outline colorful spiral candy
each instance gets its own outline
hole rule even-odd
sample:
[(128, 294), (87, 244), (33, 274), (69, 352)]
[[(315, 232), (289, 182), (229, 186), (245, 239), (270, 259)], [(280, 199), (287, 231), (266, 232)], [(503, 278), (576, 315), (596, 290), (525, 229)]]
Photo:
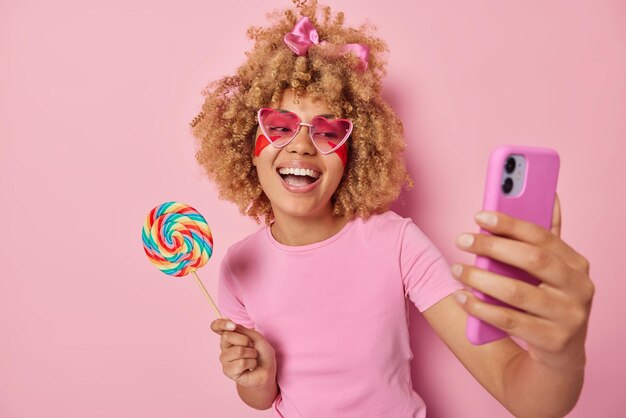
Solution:
[(195, 271), (205, 265), (211, 257), (213, 250), (213, 238), (209, 227), (204, 217), (191, 206), (178, 202), (166, 202), (152, 209), (149, 213), (142, 229), (142, 237), (144, 249), (151, 263), (164, 273), (173, 276), (181, 277)]

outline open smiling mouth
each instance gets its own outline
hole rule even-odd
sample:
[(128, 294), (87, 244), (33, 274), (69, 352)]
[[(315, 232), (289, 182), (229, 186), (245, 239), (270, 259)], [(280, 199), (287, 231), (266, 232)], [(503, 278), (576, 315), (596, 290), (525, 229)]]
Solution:
[(303, 187), (311, 185), (320, 181), (321, 173), (315, 171), (310, 169), (292, 168), (279, 168), (277, 171), (280, 176), (287, 185), (294, 187)]

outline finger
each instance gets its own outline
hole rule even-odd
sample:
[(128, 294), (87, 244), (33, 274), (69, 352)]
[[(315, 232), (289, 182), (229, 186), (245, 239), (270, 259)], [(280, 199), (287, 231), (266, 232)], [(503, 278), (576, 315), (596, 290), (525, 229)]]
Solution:
[(241, 346), (233, 346), (223, 351), (220, 355), (220, 362), (229, 362), (237, 359), (246, 358), (258, 358), (258, 351), (253, 348)]
[(542, 248), (523, 242), (507, 238), (479, 233), (480, 234), (466, 234), (470, 239), (466, 241), (457, 238), (457, 244), (465, 250), (480, 255), (486, 256), (523, 270), (545, 283), (560, 288), (566, 287), (579, 272), (575, 271), (553, 253)]
[[(576, 251), (556, 235), (536, 224), (510, 216), (502, 212), (492, 211), (478, 212), (475, 218), (478, 224), (486, 230), (495, 235), (503, 236), (531, 244), (551, 252), (560, 257), (573, 268), (580, 269), (584, 269), (588, 264), (586, 260)], [(484, 214), (492, 215), (492, 222), (485, 222), (479, 215)], [(560, 214), (558, 221), (560, 223)]]
[(241, 377), (244, 372), (254, 370), (257, 366), (257, 359), (238, 359), (230, 362), (226, 363), (223, 368), (224, 373), (230, 378), (236, 381)]
[(562, 313), (560, 307), (563, 306), (561, 293), (550, 287), (541, 288), (524, 282), (471, 266), (454, 264), (451, 269), (452, 273), (459, 281), (468, 286), (503, 302), (537, 316), (550, 319), (558, 318)]
[(243, 346), (245, 347), (252, 346), (250, 339), (245, 335), (235, 331), (223, 331), (220, 341), (220, 348), (223, 350), (227, 349), (233, 346)]
[(252, 343), (263, 340), (265, 339), (263, 335), (254, 329), (252, 328), (247, 328), (241, 325), (237, 325), (237, 332), (239, 332), (248, 337), (252, 342)]
[(531, 345), (537, 348), (545, 349), (549, 343), (549, 337), (553, 332), (554, 326), (549, 320), (524, 313), (513, 309), (491, 304), (480, 300), (470, 292), (464, 291), (460, 291), (454, 296), (459, 302), (460, 294), (465, 296), (465, 302), (460, 304), (467, 313), (480, 319), (487, 323), (507, 332), (509, 334), (521, 338)]
[(222, 334), (222, 332), (227, 330), (232, 331), (236, 329), (236, 324), (227, 318), (221, 318), (214, 320), (211, 324), (211, 330), (220, 335)]
[(555, 194), (555, 200), (554, 204), (553, 211), (551, 226), (551, 233), (559, 237), (561, 232), (561, 216), (560, 203), (559, 199), (558, 194)]

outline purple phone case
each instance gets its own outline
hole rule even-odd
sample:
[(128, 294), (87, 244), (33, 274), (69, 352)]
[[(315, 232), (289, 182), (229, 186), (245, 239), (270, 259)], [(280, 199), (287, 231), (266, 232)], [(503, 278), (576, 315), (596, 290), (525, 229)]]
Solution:
[[(532, 222), (546, 229), (550, 229), (552, 218), (560, 160), (556, 151), (546, 148), (506, 145), (494, 149), (490, 156), (485, 186), (483, 210), (500, 211), (517, 218)], [(526, 158), (526, 170), (523, 188), (519, 195), (512, 197), (506, 196), (501, 189), (501, 178), (507, 157), (511, 154), (520, 154)], [(495, 327), (473, 316), (468, 316), (466, 334), (469, 341), (476, 345), (493, 341), (509, 336), (506, 332)], [(533, 276), (522, 270), (487, 257), (477, 255), (475, 265), (479, 268), (484, 269), (504, 276), (516, 278), (536, 285), (540, 282)], [(480, 299), (497, 305), (511, 307), (509, 305), (473, 289), (472, 293)], [(491, 235), (488, 231), (481, 228), (479, 232)]]

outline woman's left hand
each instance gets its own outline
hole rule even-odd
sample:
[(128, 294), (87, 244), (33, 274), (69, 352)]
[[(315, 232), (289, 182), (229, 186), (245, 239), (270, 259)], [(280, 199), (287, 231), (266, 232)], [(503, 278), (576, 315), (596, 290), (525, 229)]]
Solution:
[(495, 223), (484, 222), (477, 216), (476, 221), (480, 226), (495, 235), (477, 234), (463, 234), (457, 238), (457, 246), (465, 251), (489, 257), (524, 270), (541, 281), (538, 286), (490, 272), (471, 265), (462, 265), (462, 272), (457, 274), (459, 264), (452, 266), (453, 275), (467, 286), (480, 291), (526, 312), (490, 304), (482, 301), (469, 292), (463, 291), (456, 295), (461, 305), (466, 312), (527, 342), (529, 355), (536, 361), (550, 368), (584, 368), (585, 362), (584, 345), (591, 305), (594, 293), (594, 286), (589, 276), (589, 262), (560, 238), (561, 216), (558, 195), (555, 200), (551, 230), (547, 230), (535, 224), (497, 212), (485, 212), (495, 216)]

